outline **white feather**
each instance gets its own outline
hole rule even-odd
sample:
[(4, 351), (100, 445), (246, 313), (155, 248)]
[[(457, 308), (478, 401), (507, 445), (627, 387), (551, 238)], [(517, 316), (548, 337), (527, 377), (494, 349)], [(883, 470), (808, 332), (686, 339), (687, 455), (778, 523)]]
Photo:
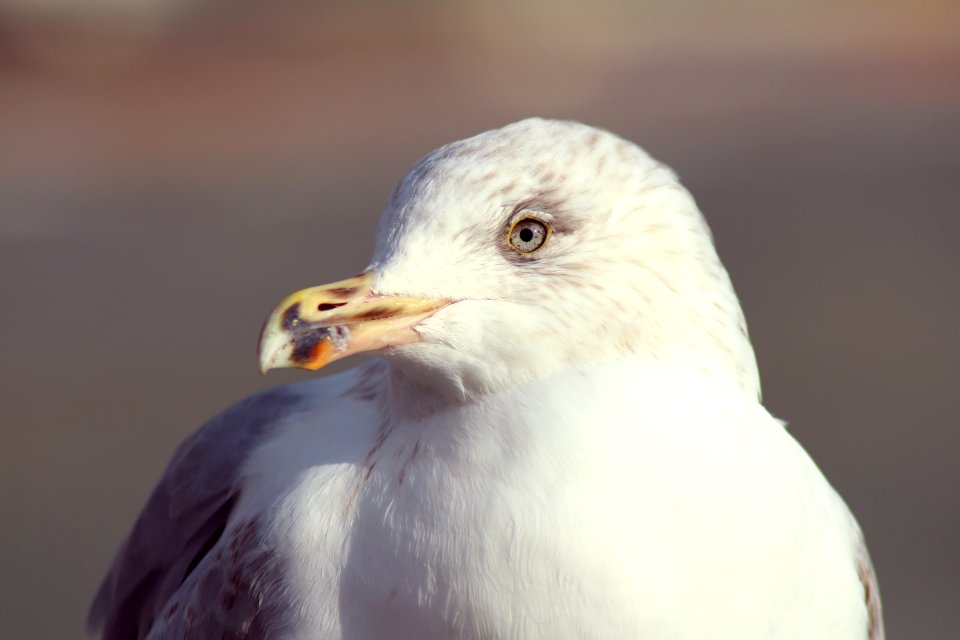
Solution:
[[(134, 623), (116, 607), (140, 599), (157, 612), (152, 638), (193, 624), (183, 608), (201, 611), (221, 592), (231, 607), (236, 593), (211, 582), (234, 566), (250, 568), (248, 593), (269, 601), (271, 619), (254, 621), (298, 639), (417, 639), (641, 638), (645, 640), (875, 640), (884, 637), (875, 584), (856, 522), (809, 457), (759, 402), (759, 377), (740, 306), (697, 206), (672, 173), (630, 142), (584, 125), (531, 119), (443, 147), (420, 161), (398, 186), (383, 214), (372, 264), (375, 292), (457, 300), (419, 325), (422, 341), (385, 351), (385, 360), (289, 390), (299, 398), (266, 430), (250, 415), (253, 435), (235, 483), (240, 494), (222, 539), (175, 595), (137, 590), (179, 547), (143, 561), (137, 534), (112, 574), (137, 580), (107, 581), (94, 612), (119, 631)], [(525, 257), (506, 244), (511, 221), (532, 214), (554, 229), (543, 249)], [(207, 437), (172, 467), (147, 515), (164, 511), (170, 482), (180, 487), (201, 453), (211, 455)], [(210, 528), (205, 511), (220, 509), (231, 493), (210, 489), (192, 520)], [(236, 533), (252, 522), (263, 537), (252, 542)], [(251, 546), (254, 560), (266, 553), (269, 572), (243, 559)], [(262, 412), (278, 410), (270, 399), (249, 405)], [(251, 623), (233, 612), (233, 630)], [(214, 423), (217, 435), (230, 425)]]

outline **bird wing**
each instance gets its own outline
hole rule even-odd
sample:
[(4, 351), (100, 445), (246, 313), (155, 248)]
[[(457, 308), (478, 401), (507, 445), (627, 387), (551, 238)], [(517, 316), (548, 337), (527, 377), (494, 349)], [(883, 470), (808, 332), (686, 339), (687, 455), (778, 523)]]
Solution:
[(865, 543), (861, 534), (856, 552), (857, 572), (864, 589), (864, 595), (868, 616), (868, 627), (867, 640), (885, 640), (885, 631), (882, 616), (882, 608), (877, 578)]
[[(249, 397), (210, 420), (179, 447), (119, 552), (92, 605), (88, 622), (91, 630), (102, 629), (104, 640), (127, 640), (146, 637), (166, 604), (164, 615), (172, 631), (176, 621), (181, 622), (177, 637), (214, 637), (203, 630), (216, 619), (220, 631), (235, 629), (253, 636), (257, 630), (258, 614), (264, 604), (258, 592), (263, 586), (268, 568), (264, 552), (258, 553), (255, 524), (250, 522), (231, 527), (229, 540), (222, 540), (238, 491), (239, 473), (244, 461), (300, 399), (296, 393), (280, 388)], [(191, 608), (190, 601), (210, 603), (209, 596), (220, 596), (217, 606), (205, 605), (203, 609)], [(217, 547), (218, 559), (213, 561), (211, 552)], [(202, 594), (205, 598), (189, 600)]]

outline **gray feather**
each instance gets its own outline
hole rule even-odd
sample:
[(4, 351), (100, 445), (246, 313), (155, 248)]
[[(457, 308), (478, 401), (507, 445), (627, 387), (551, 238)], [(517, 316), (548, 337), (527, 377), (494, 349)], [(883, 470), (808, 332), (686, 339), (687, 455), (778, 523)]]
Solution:
[[(92, 605), (88, 622), (91, 630), (102, 629), (103, 640), (128, 640), (146, 637), (165, 606), (171, 633), (153, 637), (214, 637), (203, 630), (217, 628), (222, 637), (232, 637), (230, 631), (256, 638), (258, 614), (265, 604), (259, 599), (269, 564), (259, 545), (257, 522), (242, 523), (223, 536), (237, 491), (238, 470), (249, 455), (298, 401), (298, 396), (281, 388), (249, 397), (210, 420), (179, 447), (119, 552)], [(190, 600), (230, 604), (187, 613)], [(202, 593), (218, 600), (191, 600)], [(216, 621), (217, 627), (211, 626), (213, 616), (233, 617)], [(170, 615), (170, 605), (177, 604)]]

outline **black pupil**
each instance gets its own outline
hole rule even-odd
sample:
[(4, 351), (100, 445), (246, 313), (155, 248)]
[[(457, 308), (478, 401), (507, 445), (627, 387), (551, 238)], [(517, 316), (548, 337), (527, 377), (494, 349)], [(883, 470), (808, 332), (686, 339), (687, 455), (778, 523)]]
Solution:
[(528, 228), (524, 228), (520, 231), (519, 236), (520, 240), (525, 243), (530, 242), (534, 236), (534, 232)]

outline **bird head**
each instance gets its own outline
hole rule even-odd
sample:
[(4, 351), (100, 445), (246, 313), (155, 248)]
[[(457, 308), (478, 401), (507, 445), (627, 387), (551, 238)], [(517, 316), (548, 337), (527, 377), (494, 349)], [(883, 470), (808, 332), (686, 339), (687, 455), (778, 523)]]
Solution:
[(381, 217), (371, 266), (356, 278), (302, 290), (289, 296), (269, 315), (259, 341), (261, 370), (292, 365), (312, 370), (354, 353), (381, 350), (395, 368), (422, 386), (463, 399), (494, 392), (570, 368), (626, 357), (652, 358), (667, 363), (682, 361), (735, 381), (748, 393), (759, 394), (757, 369), (739, 303), (714, 249), (711, 234), (691, 195), (680, 185), (674, 173), (637, 146), (610, 133), (577, 123), (529, 119), (439, 148), (418, 161), (396, 187)]

